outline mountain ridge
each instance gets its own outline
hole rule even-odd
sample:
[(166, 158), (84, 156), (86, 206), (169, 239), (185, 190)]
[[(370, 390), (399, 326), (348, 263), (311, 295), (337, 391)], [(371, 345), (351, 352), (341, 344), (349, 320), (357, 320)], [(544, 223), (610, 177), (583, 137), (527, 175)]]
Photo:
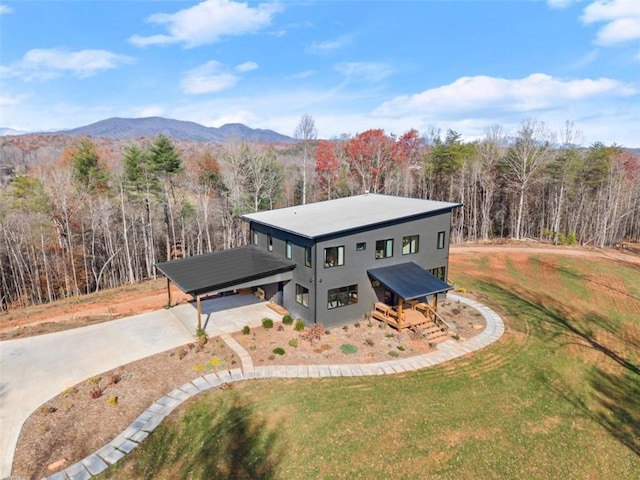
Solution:
[(292, 143), (297, 141), (293, 138), (268, 129), (254, 129), (240, 123), (226, 124), (220, 127), (207, 127), (195, 122), (172, 119), (154, 116), (150, 117), (132, 118), (114, 117), (71, 129), (55, 131), (39, 132), (30, 132), (48, 135), (80, 135), (92, 137), (113, 138), (133, 138), (157, 136), (163, 134), (175, 140), (185, 140), (222, 143), (232, 140), (271, 143)]

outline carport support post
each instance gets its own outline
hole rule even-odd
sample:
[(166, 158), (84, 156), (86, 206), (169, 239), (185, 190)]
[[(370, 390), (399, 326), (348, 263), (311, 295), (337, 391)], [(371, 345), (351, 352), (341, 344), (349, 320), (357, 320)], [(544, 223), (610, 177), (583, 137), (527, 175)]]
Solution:
[(397, 326), (398, 324), (398, 330), (399, 330), (401, 326), (401, 322), (403, 322), (403, 302), (404, 300), (400, 297), (398, 297), (397, 311), (398, 317)]
[(168, 300), (168, 304), (167, 308), (171, 308), (172, 306), (172, 301), (171, 282), (170, 280), (167, 276), (167, 286)]
[(201, 299), (200, 295), (196, 296), (197, 316), (197, 328), (198, 332), (202, 329), (201, 314)]

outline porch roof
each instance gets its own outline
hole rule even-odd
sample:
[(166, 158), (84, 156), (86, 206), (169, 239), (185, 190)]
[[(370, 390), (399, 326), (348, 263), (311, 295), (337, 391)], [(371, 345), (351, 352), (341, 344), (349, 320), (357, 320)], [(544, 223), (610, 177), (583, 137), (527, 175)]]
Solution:
[(157, 263), (156, 268), (183, 291), (194, 296), (236, 288), (240, 286), (257, 285), (261, 279), (268, 280), (275, 278), (281, 280), (292, 279), (291, 272), (297, 266), (294, 262), (252, 245), (249, 245), (186, 258)]
[(403, 263), (371, 269), (367, 271), (370, 277), (378, 281), (398, 296), (406, 300), (411, 300), (447, 291), (454, 288), (428, 272), (414, 262)]

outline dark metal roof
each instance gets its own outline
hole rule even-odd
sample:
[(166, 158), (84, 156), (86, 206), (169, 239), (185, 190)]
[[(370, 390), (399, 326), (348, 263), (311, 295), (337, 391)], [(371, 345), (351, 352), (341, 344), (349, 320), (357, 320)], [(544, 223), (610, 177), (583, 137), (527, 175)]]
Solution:
[(454, 288), (426, 271), (414, 262), (405, 263), (372, 269), (366, 271), (370, 276), (384, 285), (397, 295), (406, 300), (410, 300), (447, 291)]
[(262, 250), (255, 246), (251, 245), (175, 260), (157, 263), (156, 268), (187, 294), (198, 295), (228, 289), (234, 286), (292, 270), (297, 266), (294, 262), (267, 251)]

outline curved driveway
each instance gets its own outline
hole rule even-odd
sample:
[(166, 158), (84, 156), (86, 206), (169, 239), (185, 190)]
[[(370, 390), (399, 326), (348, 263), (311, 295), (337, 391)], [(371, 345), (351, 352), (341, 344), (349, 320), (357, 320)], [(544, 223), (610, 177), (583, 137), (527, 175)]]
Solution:
[[(100, 324), (39, 336), (0, 342), (0, 479), (10, 475), (14, 452), (22, 425), (33, 411), (51, 398), (68, 388), (86, 379), (125, 364), (193, 341), (197, 316), (191, 304), (175, 306), (169, 310), (160, 310)], [(251, 296), (237, 295), (203, 301), (203, 322), (209, 335), (214, 336), (239, 330), (244, 325), (258, 325), (264, 316), (278, 317), (274, 312)]]

